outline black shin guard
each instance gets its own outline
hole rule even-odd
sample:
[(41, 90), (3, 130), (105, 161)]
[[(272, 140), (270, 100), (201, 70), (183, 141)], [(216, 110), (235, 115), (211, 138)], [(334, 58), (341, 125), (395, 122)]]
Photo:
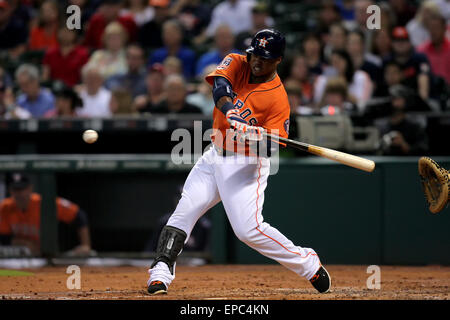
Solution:
[(184, 231), (174, 227), (165, 225), (162, 230), (158, 241), (157, 248), (156, 256), (155, 260), (151, 266), (152, 269), (158, 262), (165, 262), (168, 266), (171, 273), (173, 276), (173, 268), (177, 257), (180, 253), (183, 248), (187, 235)]

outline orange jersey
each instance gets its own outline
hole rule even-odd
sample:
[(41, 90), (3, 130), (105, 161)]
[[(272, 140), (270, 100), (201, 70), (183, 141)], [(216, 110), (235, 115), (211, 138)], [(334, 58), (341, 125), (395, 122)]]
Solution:
[[(0, 234), (7, 235), (11, 235), (18, 238), (39, 243), (40, 239), (40, 223), (41, 201), (41, 197), (38, 193), (33, 193), (26, 211), (21, 211), (17, 206), (13, 198), (5, 198), (0, 205)], [(79, 209), (77, 205), (65, 199), (57, 197), (56, 201), (57, 215), (58, 220), (67, 223), (71, 223), (75, 219)]]
[[(249, 84), (251, 72), (246, 56), (238, 54), (228, 54), (216, 69), (205, 78), (212, 86), (215, 76), (221, 76), (227, 79), (231, 83), (233, 91), (236, 95), (233, 101), (234, 106), (239, 109), (241, 117), (246, 120), (249, 125), (262, 127), (271, 132), (279, 136), (288, 138), (289, 126), (290, 107), (286, 91), (278, 75), (272, 80), (264, 83)], [(237, 150), (236, 142), (231, 138), (234, 136), (227, 132), (230, 128), (225, 115), (215, 106), (213, 113), (213, 131), (219, 130), (225, 142), (224, 144), (222, 139), (217, 139), (218, 132), (214, 133), (211, 138), (218, 147), (233, 151)], [(249, 149), (246, 148), (246, 155)]]

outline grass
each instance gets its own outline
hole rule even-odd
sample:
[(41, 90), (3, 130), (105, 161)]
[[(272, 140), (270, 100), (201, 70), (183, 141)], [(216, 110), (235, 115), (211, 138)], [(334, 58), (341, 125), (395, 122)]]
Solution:
[(14, 270), (8, 270), (0, 269), (0, 277), (3, 276), (30, 276), (34, 275), (33, 273), (29, 272), (20, 271)]

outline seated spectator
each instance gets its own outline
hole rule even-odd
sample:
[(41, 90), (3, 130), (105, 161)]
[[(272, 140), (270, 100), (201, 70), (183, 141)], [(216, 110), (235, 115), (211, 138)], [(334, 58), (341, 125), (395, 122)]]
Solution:
[(349, 96), (348, 87), (345, 79), (340, 77), (330, 78), (327, 82), (324, 93), (323, 98), (319, 105), (320, 109), (320, 113), (323, 115), (336, 115), (347, 114), (349, 115), (356, 112), (356, 107), (353, 103), (349, 101)]
[(155, 12), (154, 7), (148, 6), (149, 0), (125, 0), (124, 8), (120, 10), (120, 15), (131, 16), (133, 17), (134, 21), (138, 28), (152, 20), (154, 18)]
[(156, 105), (160, 104), (165, 98), (165, 93), (163, 87), (165, 76), (164, 69), (161, 64), (154, 64), (149, 70), (146, 77), (146, 87), (147, 93), (136, 97), (133, 102), (133, 110), (136, 110), (140, 112), (150, 112), (154, 109)]
[(126, 90), (130, 92), (133, 98), (146, 93), (146, 87), (145, 80), (146, 76), (145, 67), (145, 61), (144, 52), (142, 48), (136, 44), (127, 46), (126, 54), (127, 72), (124, 74), (112, 75), (114, 76), (108, 78), (105, 84), (105, 87), (110, 90), (121, 88)]
[(213, 64), (208, 66), (203, 70), (203, 74), (201, 76), (202, 81), (197, 87), (197, 92), (188, 95), (186, 98), (187, 103), (196, 106), (202, 110), (203, 114), (212, 116), (215, 105), (214, 99), (213, 98), (211, 85), (206, 81), (205, 77), (216, 69), (217, 65)]
[(55, 105), (56, 107), (53, 112), (47, 113), (46, 117), (76, 117), (79, 109), (83, 107), (83, 102), (75, 91), (70, 88), (66, 87), (55, 91)]
[(81, 24), (82, 30), (87, 30), (88, 23), (91, 18), (95, 13), (102, 0), (96, 0), (92, 1), (88, 0), (68, 0), (68, 6), (73, 5), (75, 5), (79, 7), (81, 12)]
[(163, 63), (163, 67), (164, 75), (167, 76), (172, 74), (183, 75), (183, 68), (181, 60), (176, 57), (172, 56), (170, 56), (165, 59)]
[(395, 14), (396, 16), (397, 26), (406, 26), (406, 25), (409, 21), (413, 19), (416, 13), (416, 7), (407, 0), (391, 0), (389, 1), (391, 8), (391, 9)]
[(173, 4), (170, 9), (170, 15), (178, 20), (181, 24), (186, 32), (186, 38), (195, 42), (195, 38), (203, 33), (210, 22), (212, 9), (211, 5), (200, 0), (178, 0), (173, 2)]
[(365, 42), (364, 47), (366, 52), (370, 50), (370, 46), (373, 40), (374, 33), (376, 29), (369, 29), (367, 26), (367, 22), (371, 14), (367, 10), (368, 7), (375, 4), (373, 0), (357, 0), (354, 5), (355, 9), (355, 20), (353, 25), (348, 25), (348, 30), (359, 30), (364, 33)]
[(186, 79), (190, 79), (194, 75), (195, 61), (196, 59), (195, 54), (192, 50), (188, 48), (183, 46), (183, 31), (181, 25), (175, 20), (169, 20), (164, 23), (162, 32), (164, 47), (158, 49), (154, 51), (149, 60), (149, 65), (153, 65), (155, 63), (162, 63), (169, 56), (174, 56), (181, 60), (183, 65), (183, 73)]
[(150, 0), (148, 4), (154, 8), (154, 18), (150, 21), (141, 26), (138, 31), (138, 41), (140, 45), (144, 48), (149, 49), (155, 49), (163, 46), (162, 33), (162, 25), (170, 18), (169, 11), (170, 0)]
[(100, 49), (95, 51), (90, 58), (87, 64), (89, 66), (97, 66), (101, 71), (102, 75), (105, 79), (115, 75), (124, 75), (127, 71), (127, 64), (125, 48), (127, 40), (127, 33), (120, 23), (116, 22), (111, 22), (106, 28), (103, 35), (104, 49)]
[(135, 42), (137, 35), (137, 27), (132, 16), (126, 15), (119, 16), (122, 1), (118, 0), (103, 0), (97, 11), (91, 18), (88, 23), (88, 27), (85, 34), (85, 45), (92, 49), (99, 49), (103, 47), (103, 34), (106, 27), (113, 22), (118, 22), (124, 27), (127, 33), (127, 37), (130, 42)]
[(176, 75), (169, 75), (165, 80), (164, 85), (164, 89), (166, 97), (160, 104), (150, 111), (150, 113), (155, 114), (201, 114), (202, 110), (197, 107), (187, 103), (186, 98), (187, 95), (186, 84), (182, 76)]
[(407, 106), (407, 100), (403, 94), (395, 94), (389, 107), (390, 113), (389, 118), (376, 121), (375, 123), (380, 132), (381, 140), (381, 151), (383, 155), (417, 155), (415, 156), (426, 154), (428, 150), (428, 141), (425, 129), (420, 125), (414, 121), (410, 120), (407, 116), (406, 112)]
[(77, 44), (78, 35), (77, 31), (68, 29), (65, 25), (59, 29), (58, 36), (58, 41), (59, 45), (48, 50), (43, 58), (42, 77), (43, 81), (60, 80), (67, 86), (72, 87), (81, 82), (81, 69), (87, 62), (89, 58), (89, 53), (87, 49)]
[(415, 17), (406, 24), (406, 28), (410, 36), (410, 40), (412, 44), (416, 48), (424, 43), (429, 40), (430, 40), (430, 36), (427, 27), (428, 22), (433, 19), (432, 17), (440, 14), (438, 4), (434, 1), (423, 1), (420, 6)]
[(450, 40), (445, 37), (447, 25), (445, 18), (440, 15), (434, 15), (427, 24), (427, 28), (431, 39), (418, 47), (417, 51), (426, 55), (430, 63), (433, 74), (441, 77), (446, 80), (447, 85), (450, 85)]
[(324, 34), (328, 33), (329, 27), (332, 25), (341, 21), (341, 17), (339, 8), (334, 2), (334, 0), (322, 0), (320, 8), (318, 14), (317, 21), (317, 25), (316, 27), (319, 34)]
[(0, 67), (0, 118), (9, 119), (26, 119), (31, 117), (30, 113), (22, 108), (17, 106), (15, 102), (14, 94), (12, 88), (12, 81), (7, 73)]
[(17, 104), (24, 109), (31, 113), (32, 117), (42, 117), (55, 108), (55, 104), (54, 97), (51, 91), (45, 88), (41, 88), (39, 81), (39, 70), (33, 65), (27, 64), (23, 64), (16, 70), (15, 77), (16, 81), (18, 84), (22, 93), (17, 98)]
[[(33, 186), (29, 178), (22, 174), (13, 174), (9, 188), (12, 197), (4, 199), (0, 204), (0, 245), (22, 246), (28, 248), (32, 255), (39, 255), (41, 250), (40, 235), (41, 195), (37, 193), (33, 192)], [(79, 206), (61, 197), (56, 197), (56, 211), (57, 219), (64, 223), (73, 225), (77, 230), (80, 244), (71, 252), (77, 255), (89, 255), (91, 252), (91, 245), (87, 215)]]
[[(290, 106), (290, 111), (291, 115), (311, 115), (314, 113), (314, 109), (304, 103), (305, 101), (302, 90), (297, 81), (293, 79), (289, 80), (286, 80), (284, 84)], [(293, 123), (291, 120), (291, 126)], [(290, 134), (292, 131), (290, 128)]]
[(291, 81), (292, 80), (297, 81), (299, 89), (301, 90), (304, 102), (309, 103), (312, 99), (313, 90), (312, 85), (312, 77), (310, 76), (305, 57), (302, 55), (295, 55), (293, 59), (289, 74), (285, 82)]
[(111, 94), (110, 105), (110, 109), (112, 114), (115, 115), (130, 115), (136, 112), (132, 109), (132, 97), (128, 91), (122, 88), (118, 88), (113, 90), (112, 90)]
[(334, 50), (331, 56), (331, 70), (327, 73), (318, 77), (314, 85), (314, 101), (317, 105), (322, 100), (324, 91), (329, 78), (337, 76), (344, 78), (347, 82), (349, 94), (348, 100), (355, 104), (356, 104), (361, 112), (364, 108), (364, 105), (371, 97), (373, 89), (373, 85), (367, 73), (361, 70), (357, 70), (355, 71), (352, 60), (347, 52), (343, 50)]
[(313, 76), (317, 76), (323, 73), (323, 63), (321, 54), (322, 50), (321, 45), (322, 47), (321, 41), (318, 35), (311, 33), (307, 34), (302, 43), (302, 51), (306, 61), (308, 68), (309, 73)]
[(350, 56), (352, 60), (355, 69), (365, 71), (370, 77), (374, 84), (378, 84), (381, 80), (381, 67), (382, 63), (381, 59), (370, 53), (366, 53), (364, 49), (364, 34), (359, 31), (351, 31), (348, 36), (346, 49)]
[(370, 52), (379, 58), (383, 61), (387, 59), (391, 56), (392, 52), (392, 44), (391, 37), (389, 31), (388, 31), (381, 29), (380, 30), (376, 30), (373, 36), (373, 40), (369, 51)]
[(401, 84), (404, 78), (404, 76), (401, 67), (398, 63), (393, 61), (386, 63), (383, 69), (383, 79), (376, 88), (375, 93), (374, 91), (374, 96), (380, 97), (384, 97), (389, 96), (389, 88), (393, 87), (393, 86)]
[(346, 29), (343, 24), (339, 23), (333, 23), (329, 28), (329, 34), (323, 50), (325, 60), (329, 62), (332, 51), (336, 49), (340, 50), (344, 50), (346, 48), (347, 38), (348, 33)]
[(82, 75), (83, 83), (80, 89), (79, 95), (83, 102), (83, 107), (78, 110), (78, 115), (85, 117), (110, 117), (111, 113), (109, 106), (111, 97), (111, 92), (103, 87), (104, 79), (101, 72), (98, 67), (86, 65), (82, 71)]
[(29, 43), (29, 48), (32, 50), (45, 50), (54, 47), (58, 46), (58, 41), (57, 37), (60, 21), (60, 17), (58, 3), (54, 0), (45, 0), (41, 5), (39, 14), (38, 25), (31, 28)]
[(18, 57), (26, 51), (26, 47), (28, 38), (28, 28), (27, 23), (20, 19), (13, 19), (13, 13), (11, 8), (7, 0), (0, 0), (0, 50), (8, 50), (8, 54), (10, 58), (14, 59)]
[(235, 46), (239, 51), (244, 52), (251, 45), (251, 41), (253, 37), (258, 31), (272, 27), (273, 27), (274, 23), (274, 19), (269, 15), (269, 9), (267, 3), (262, 1), (257, 1), (252, 9), (252, 29), (240, 32), (236, 37)]
[(200, 76), (203, 72), (205, 67), (212, 64), (218, 64), (230, 53), (239, 53), (238, 50), (234, 49), (234, 36), (230, 28), (226, 25), (220, 25), (216, 30), (214, 38), (214, 47), (208, 52), (204, 54), (198, 59), (196, 69), (196, 76)]
[(235, 36), (241, 32), (252, 30), (252, 9), (254, 6), (255, 1), (251, 0), (226, 0), (219, 3), (213, 10), (210, 23), (205, 32), (205, 36), (208, 38), (212, 38), (219, 26), (225, 24), (230, 27)]
[(395, 27), (392, 33), (392, 45), (393, 51), (391, 56), (386, 59), (384, 63), (395, 61), (400, 65), (404, 74), (404, 84), (418, 92), (422, 99), (428, 99), (430, 90), (430, 74), (431, 70), (428, 59), (424, 54), (416, 52), (409, 40), (409, 35), (407, 31), (404, 27)]

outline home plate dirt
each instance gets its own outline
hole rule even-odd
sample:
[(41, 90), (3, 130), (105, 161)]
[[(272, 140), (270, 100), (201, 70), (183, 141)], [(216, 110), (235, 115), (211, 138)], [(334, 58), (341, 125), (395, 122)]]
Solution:
[(67, 286), (68, 278), (72, 275), (66, 273), (67, 267), (47, 267), (39, 269), (21, 270), (17, 272), (3, 269), (0, 275), (0, 299), (45, 299), (56, 300), (79, 299), (134, 299), (221, 300), (247, 299), (296, 300), (326, 299), (337, 300), (367, 299), (371, 300), (386, 299), (439, 299), (450, 300), (450, 266), (380, 266), (381, 276), (380, 289), (369, 289), (367, 285), (372, 283), (370, 278), (374, 273), (367, 273), (368, 266), (356, 266), (330, 265), (326, 266), (332, 278), (332, 291), (327, 294), (318, 294), (309, 282), (279, 265), (207, 265), (198, 267), (178, 266), (176, 272), (177, 277), (170, 287), (168, 295), (150, 296), (146, 295), (147, 268), (135, 267), (81, 267), (81, 288), (69, 290)]

